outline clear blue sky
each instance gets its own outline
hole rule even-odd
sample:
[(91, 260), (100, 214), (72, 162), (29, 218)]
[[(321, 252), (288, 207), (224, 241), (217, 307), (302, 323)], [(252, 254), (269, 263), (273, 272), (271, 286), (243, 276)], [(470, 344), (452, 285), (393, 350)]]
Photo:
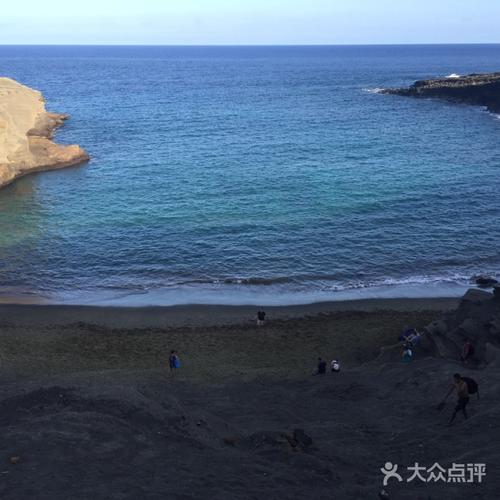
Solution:
[(393, 43), (500, 43), (500, 0), (133, 0), (13, 0), (2, 2), (0, 9), (0, 44), (263, 44), (368, 44)]

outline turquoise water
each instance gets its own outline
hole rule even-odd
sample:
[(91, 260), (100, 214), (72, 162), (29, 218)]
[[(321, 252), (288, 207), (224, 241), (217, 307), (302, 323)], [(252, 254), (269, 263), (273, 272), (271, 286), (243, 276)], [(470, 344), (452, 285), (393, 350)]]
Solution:
[(83, 303), (162, 304), (204, 302), (229, 303), (291, 303), (367, 296), (444, 295), (460, 293), (475, 273), (500, 275), (500, 119), (480, 108), (378, 94), (376, 88), (407, 85), (420, 78), (500, 70), (500, 45), (483, 46), (265, 47), (0, 47), (0, 72), (44, 92), (49, 110), (71, 113), (72, 119), (57, 133), (58, 142), (82, 144), (92, 156), (90, 165), (29, 176), (0, 191), (0, 293), (37, 295), (56, 301)]

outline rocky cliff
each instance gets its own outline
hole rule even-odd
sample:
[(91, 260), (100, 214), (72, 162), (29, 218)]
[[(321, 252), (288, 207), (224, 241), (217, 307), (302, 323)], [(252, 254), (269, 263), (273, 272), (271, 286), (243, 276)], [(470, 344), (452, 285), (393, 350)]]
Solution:
[(68, 115), (46, 112), (43, 98), (40, 92), (24, 86), (9, 78), (0, 78), (0, 187), (4, 186), (17, 178), (36, 171), (56, 169), (78, 164), (86, 161), (90, 158), (82, 148), (76, 145), (57, 145), (52, 140), (54, 131), (67, 119)]
[(417, 81), (408, 88), (383, 89), (383, 93), (415, 97), (441, 98), (456, 102), (484, 106), (490, 111), (496, 113), (500, 113), (500, 72), (487, 74), (473, 74), (465, 76), (450, 77), (442, 79), (434, 79)]
[(500, 367), (500, 285), (495, 285), (493, 294), (483, 290), (471, 289), (465, 294), (457, 310), (446, 314), (439, 320), (427, 326), (427, 334), (422, 343), (435, 357), (448, 358), (458, 360), (465, 340), (468, 339), (474, 346), (475, 350), (474, 355), (469, 364), (473, 368), (481, 368), (494, 361)]

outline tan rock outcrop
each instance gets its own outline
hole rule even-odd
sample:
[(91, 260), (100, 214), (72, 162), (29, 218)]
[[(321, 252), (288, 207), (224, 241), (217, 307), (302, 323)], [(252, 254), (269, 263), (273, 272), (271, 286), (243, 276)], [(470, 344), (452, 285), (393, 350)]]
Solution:
[(0, 78), (0, 187), (5, 186), (17, 178), (36, 171), (56, 169), (78, 164), (89, 160), (88, 154), (80, 147), (76, 145), (65, 146), (56, 144), (51, 140), (55, 129), (62, 125), (69, 115), (46, 112), (42, 94), (9, 78)]

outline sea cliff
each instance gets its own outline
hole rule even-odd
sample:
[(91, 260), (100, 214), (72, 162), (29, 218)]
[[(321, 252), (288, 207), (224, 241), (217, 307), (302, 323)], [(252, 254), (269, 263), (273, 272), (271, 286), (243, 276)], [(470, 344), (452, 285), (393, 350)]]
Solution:
[(41, 93), (8, 78), (0, 78), (0, 188), (20, 177), (33, 172), (61, 168), (78, 164), (89, 160), (89, 155), (79, 145), (56, 145), (52, 140), (54, 132), (70, 116), (63, 114), (46, 112), (44, 99)]
[(464, 76), (452, 75), (454, 76), (441, 79), (433, 79), (416, 81), (414, 84), (407, 88), (384, 89), (382, 93), (414, 97), (441, 98), (451, 101), (475, 105), (485, 106), (490, 111), (494, 113), (500, 113), (500, 72), (495, 73), (481, 74), (472, 74)]

